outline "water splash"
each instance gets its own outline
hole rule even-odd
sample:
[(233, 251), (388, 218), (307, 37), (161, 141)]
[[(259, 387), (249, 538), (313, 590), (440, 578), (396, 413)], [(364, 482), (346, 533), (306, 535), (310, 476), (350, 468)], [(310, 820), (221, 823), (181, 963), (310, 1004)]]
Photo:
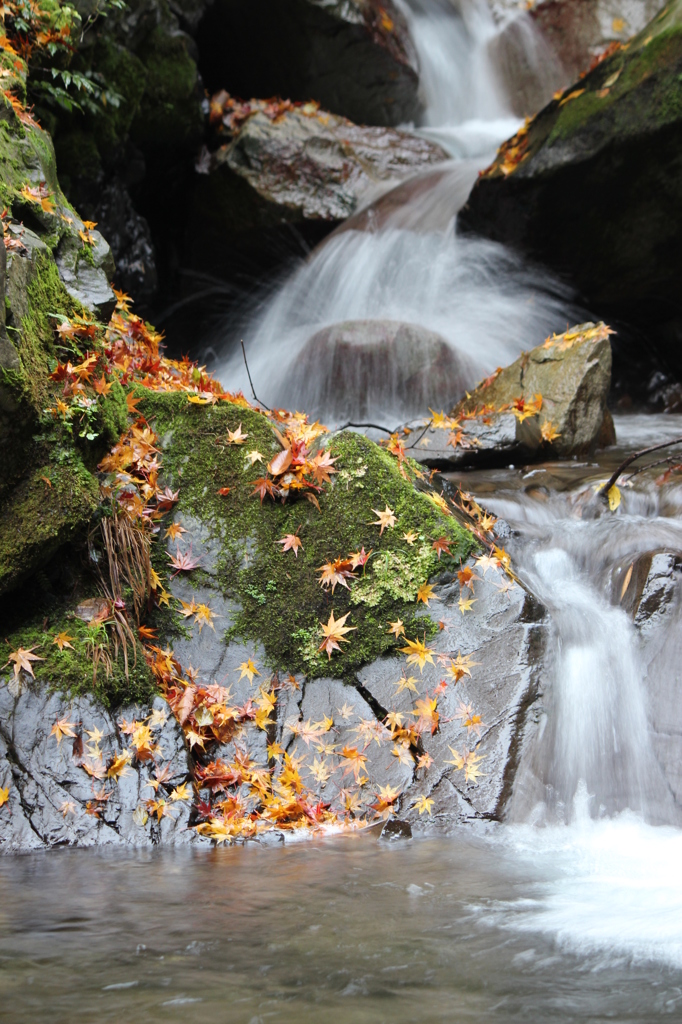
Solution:
[[(454, 361), (462, 369), (450, 399), (453, 404), (467, 387), (576, 317), (569, 290), (543, 272), (530, 268), (521, 258), (496, 243), (456, 235), (455, 215), (465, 200), (479, 168), (488, 163), (497, 144), (518, 126), (490, 61), (490, 43), (497, 31), (484, 0), (462, 0), (457, 10), (445, 0), (409, 0), (408, 15), (420, 59), (426, 103), (425, 132), (443, 131), (441, 140), (460, 156), (476, 156), (442, 166), (396, 188), (333, 234), (241, 323), (232, 324), (231, 352), (217, 371), (229, 389), (249, 387), (236, 339), (243, 336), (259, 396), (268, 404), (301, 407), (332, 422), (344, 419), (357, 408), (372, 408), (372, 418), (406, 418), (424, 413), (437, 398), (409, 387), (411, 361), (395, 350), (376, 361), (375, 377), (351, 371), (344, 375), (351, 384), (342, 388), (333, 365), (349, 355), (345, 349), (330, 360), (328, 346), (307, 343), (328, 325), (359, 320), (398, 321), (436, 332), (453, 351)], [(421, 344), (415, 334), (414, 347), (418, 358)]]

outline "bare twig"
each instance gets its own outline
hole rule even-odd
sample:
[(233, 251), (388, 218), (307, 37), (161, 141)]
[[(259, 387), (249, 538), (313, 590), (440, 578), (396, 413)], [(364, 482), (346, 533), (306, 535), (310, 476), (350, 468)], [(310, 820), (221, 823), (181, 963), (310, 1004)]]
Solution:
[(401, 427), (397, 427), (393, 430), (377, 424), (368, 422), (359, 422), (347, 421), (347, 422), (335, 428), (335, 432), (340, 432), (348, 427), (377, 429), (390, 435), (396, 433)]
[(634, 461), (643, 456), (668, 447), (682, 443), (682, 436), (672, 440), (649, 447), (636, 452), (627, 457), (615, 471), (609, 479), (598, 492), (598, 497), (605, 499), (612, 486), (614, 485), (620, 476)]
[(243, 340), (241, 340), (241, 346), (245, 365), (254, 400), (257, 402), (269, 411), (272, 411), (270, 407), (259, 399), (256, 394), (252, 380), (248, 364)]

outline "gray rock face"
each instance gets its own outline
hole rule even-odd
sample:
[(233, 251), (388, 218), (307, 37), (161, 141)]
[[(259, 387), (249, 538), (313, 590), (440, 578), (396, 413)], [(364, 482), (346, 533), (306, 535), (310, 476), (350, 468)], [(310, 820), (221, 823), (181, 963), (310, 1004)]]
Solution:
[(362, 421), (372, 417), (372, 409), (391, 409), (394, 417), (415, 415), (431, 404), (440, 408), (475, 379), (470, 364), (439, 335), (420, 326), (396, 321), (362, 320), (344, 322), (318, 331), (304, 346), (289, 380), (283, 383), (284, 402), (290, 394), (292, 404), (301, 404), (312, 411), (319, 409), (327, 416)]
[(418, 460), (428, 465), (447, 467), (506, 464), (516, 461), (528, 461), (539, 455), (561, 457), (584, 454), (600, 445), (605, 446), (615, 442), (613, 423), (606, 407), (611, 377), (611, 351), (608, 328), (588, 323), (546, 341), (482, 383), (453, 409), (448, 427), (432, 425), (420, 439), (417, 433), (408, 451)]
[(322, 106), (359, 124), (394, 125), (415, 119), (419, 111), (417, 58), (403, 16), (391, 0), (283, 0), (218, 0), (207, 8), (196, 37), (202, 57), (202, 73), (211, 91), (228, 86), (225, 75), (229, 67), (229, 88), (235, 95), (267, 97), (277, 95), (300, 101), (317, 100)]
[[(190, 764), (182, 732), (160, 696), (151, 708), (126, 708), (113, 717), (91, 697), (68, 698), (59, 694), (49, 695), (30, 684), (15, 685), (6, 677), (0, 686), (0, 786), (9, 790), (9, 799), (0, 809), (0, 853), (26, 852), (61, 845), (93, 846), (108, 845), (146, 846), (158, 843), (173, 844), (201, 841), (188, 827), (189, 801), (168, 801), (161, 819), (145, 808), (147, 799), (167, 799), (173, 788), (190, 780)], [(154, 761), (134, 762), (116, 780), (107, 776), (107, 766), (130, 747), (121, 729), (122, 721), (145, 718), (156, 711), (151, 723), (158, 764), (168, 768), (157, 794), (149, 783), (155, 773)], [(69, 724), (75, 738), (65, 736), (59, 742), (50, 730), (59, 719)]]
[(98, 231), (92, 230), (90, 234), (93, 240), (88, 257), (84, 253), (80, 240), (72, 235), (68, 235), (63, 238), (56, 253), (56, 261), (60, 276), (70, 295), (95, 312), (106, 322), (115, 308), (116, 301), (110, 282), (114, 275), (115, 268), (113, 258), (109, 244)]
[(646, 672), (646, 685), (652, 748), (678, 807), (682, 805), (682, 769), (679, 753), (682, 742), (682, 692), (679, 685), (679, 656), (682, 633), (682, 553), (668, 550), (641, 554), (633, 562), (625, 563), (614, 572), (614, 597), (631, 615), (641, 637), (641, 646)]
[[(276, 727), (268, 734), (247, 722), (236, 744), (264, 767), (267, 763), (266, 742), (277, 741), (292, 757), (302, 759), (305, 782), (323, 800), (338, 808), (348, 800), (356, 817), (377, 802), (382, 787), (401, 794), (392, 811), (418, 831), (443, 830), (472, 819), (502, 819), (509, 798), (527, 719), (537, 695), (546, 631), (544, 611), (527, 591), (504, 576), (500, 568), (476, 569), (473, 593), (445, 573), (428, 608), (431, 618), (441, 624), (440, 632), (428, 645), (432, 653), (421, 671), (402, 656), (382, 658), (363, 668), (354, 679), (298, 679), (278, 691), (275, 711)], [(182, 664), (191, 664), (200, 683), (230, 686), (235, 704), (257, 696), (257, 687), (269, 678), (263, 667), (263, 653), (253, 644), (221, 639), (232, 623), (235, 609), (223, 599), (211, 568), (217, 546), (206, 527), (188, 516), (178, 517), (208, 578), (199, 590), (175, 578), (170, 584), (176, 598), (205, 602), (222, 616), (216, 632), (194, 629), (191, 639), (175, 641), (174, 650)], [(438, 728), (422, 730), (420, 750), (412, 756), (393, 742), (385, 721), (391, 712), (410, 725), (423, 714), (418, 702), (433, 698), (437, 696)], [(354, 748), (364, 756), (359, 774), (367, 779), (360, 787), (351, 767), (330, 750)], [(480, 778), (468, 778), (460, 759), (475, 750)], [(196, 753), (200, 761), (233, 756), (235, 747)], [(250, 681), (239, 670), (249, 657), (262, 674)], [(334, 721), (328, 731), (313, 737), (305, 729), (326, 719)], [(317, 780), (307, 774), (318, 761), (326, 763), (330, 774)], [(462, 672), (447, 672), (460, 654), (471, 667)], [(421, 798), (434, 801), (428, 812), (415, 806)], [(459, 599), (474, 598), (470, 610), (461, 610)]]

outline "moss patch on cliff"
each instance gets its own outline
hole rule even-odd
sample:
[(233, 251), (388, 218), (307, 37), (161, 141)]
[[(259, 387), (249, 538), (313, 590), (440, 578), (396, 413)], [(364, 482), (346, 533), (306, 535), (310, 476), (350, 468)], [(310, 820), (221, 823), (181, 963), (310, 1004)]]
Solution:
[[(42, 616), (28, 622), (5, 637), (5, 649), (10, 652), (19, 648), (30, 649), (42, 660), (33, 664), (36, 682), (50, 691), (59, 691), (73, 696), (92, 692), (108, 709), (131, 703), (149, 703), (158, 692), (140, 646), (135, 661), (129, 651), (129, 669), (126, 677), (123, 657), (121, 652), (116, 656), (110, 639), (104, 626), (88, 624), (77, 618), (71, 609), (63, 608), (49, 617), (47, 629)], [(103, 649), (111, 663), (107, 674), (104, 658), (100, 655), (96, 675), (94, 671), (94, 659), (97, 648)], [(53, 640), (60, 633), (68, 634), (70, 646), (60, 650)]]
[(82, 306), (69, 295), (61, 281), (56, 265), (49, 252), (35, 253), (33, 264), (33, 271), (26, 293), (29, 313), (21, 319), (19, 332), (13, 336), (22, 366), (21, 375), (21, 385), (22, 397), (27, 399), (37, 413), (41, 413), (48, 399), (49, 389), (48, 375), (56, 362), (57, 354), (54, 343), (55, 314), (69, 317), (82, 316), (85, 312)]
[[(351, 676), (362, 665), (395, 648), (395, 638), (388, 630), (388, 622), (403, 619), (409, 638), (431, 634), (436, 627), (418, 612), (417, 589), (438, 571), (458, 567), (475, 545), (471, 535), (452, 517), (447, 516), (400, 474), (397, 459), (361, 435), (345, 433), (326, 439), (338, 473), (319, 497), (320, 511), (302, 497), (290, 498), (284, 505), (253, 496), (254, 482), (280, 447), (267, 419), (253, 410), (225, 402), (212, 408), (189, 404), (185, 395), (146, 394), (139, 407), (162, 440), (164, 481), (180, 494), (176, 512), (196, 517), (209, 526), (221, 547), (215, 570), (224, 593), (239, 602), (241, 610), (228, 636), (260, 641), (272, 667), (314, 676)], [(334, 594), (321, 588), (318, 579), (320, 565), (363, 549), (374, 554), (347, 589), (338, 585)], [(331, 660), (317, 650), (322, 639), (319, 622), (327, 622), (333, 608), (335, 619), (349, 612), (347, 624), (356, 627), (342, 653), (335, 653)], [(284, 554), (277, 541), (287, 534), (298, 534), (303, 546), (296, 558), (291, 551)], [(387, 505), (396, 515), (396, 525), (380, 534), (375, 508), (382, 512)], [(439, 560), (431, 543), (444, 536), (451, 541), (451, 554)], [(244, 445), (228, 444), (227, 432), (240, 426), (248, 436)], [(258, 451), (264, 459), (252, 465), (247, 452)], [(411, 530), (417, 536), (411, 545), (403, 536)], [(226, 486), (231, 489), (225, 497), (217, 493)]]
[(87, 523), (97, 506), (98, 491), (95, 479), (75, 457), (66, 464), (61, 465), (55, 461), (35, 469), (3, 499), (0, 515), (0, 593), (8, 590), (73, 536), (77, 529)]

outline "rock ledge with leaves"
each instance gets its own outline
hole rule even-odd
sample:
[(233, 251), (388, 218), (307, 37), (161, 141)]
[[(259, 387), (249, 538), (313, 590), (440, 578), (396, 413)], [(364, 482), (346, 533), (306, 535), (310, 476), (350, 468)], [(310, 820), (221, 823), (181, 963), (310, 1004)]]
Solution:
[(448, 416), (437, 413), (425, 428), (412, 431), (405, 443), (413, 457), (423, 464), (441, 467), (500, 465), (539, 458), (563, 458), (588, 454), (597, 447), (615, 443), (615, 429), (606, 404), (610, 388), (612, 356), (609, 338), (611, 330), (603, 324), (586, 323), (551, 337), (504, 369), (499, 368), (453, 409)]

